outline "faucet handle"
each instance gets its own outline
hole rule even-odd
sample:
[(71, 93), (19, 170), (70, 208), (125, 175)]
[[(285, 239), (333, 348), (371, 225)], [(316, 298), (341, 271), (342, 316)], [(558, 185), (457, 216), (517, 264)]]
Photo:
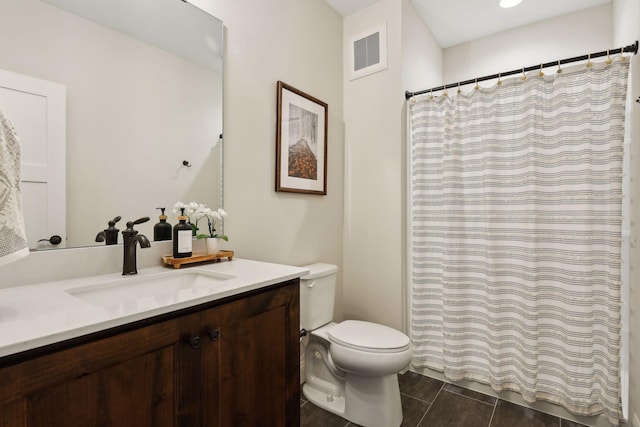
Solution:
[(130, 221), (126, 223), (127, 229), (127, 231), (131, 231), (133, 230), (133, 226), (136, 225), (144, 223), (150, 220), (151, 219), (147, 216), (148, 217), (143, 217), (138, 219), (134, 221)]
[(120, 221), (121, 220), (121, 216), (116, 216), (114, 219), (108, 222), (109, 227), (114, 227), (116, 223)]

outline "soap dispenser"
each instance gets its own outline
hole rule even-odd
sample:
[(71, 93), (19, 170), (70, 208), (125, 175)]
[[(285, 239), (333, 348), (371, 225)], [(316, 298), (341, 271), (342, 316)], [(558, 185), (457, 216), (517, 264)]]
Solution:
[(159, 217), (159, 221), (154, 227), (154, 241), (163, 241), (172, 239), (172, 228), (171, 224), (167, 223), (167, 218), (168, 218), (165, 214), (165, 208), (155, 208), (161, 210), (161, 214)]
[(191, 257), (192, 253), (192, 229), (191, 225), (186, 223), (187, 218), (184, 214), (184, 208), (181, 208), (181, 215), (178, 217), (179, 223), (173, 227), (173, 258), (184, 258)]

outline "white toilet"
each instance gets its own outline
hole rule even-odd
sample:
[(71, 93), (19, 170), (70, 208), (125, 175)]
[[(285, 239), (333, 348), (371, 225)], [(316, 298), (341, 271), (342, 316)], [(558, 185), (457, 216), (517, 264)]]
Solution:
[(403, 419), (397, 373), (409, 365), (412, 355), (410, 340), (406, 335), (394, 329), (370, 322), (347, 320), (340, 323), (332, 322), (335, 292), (335, 277), (338, 266), (327, 264), (314, 264), (303, 267), (310, 270), (309, 275), (301, 277), (300, 308), (301, 327), (309, 331), (309, 342), (306, 349), (305, 368), (306, 381), (303, 387), (304, 397), (315, 405), (355, 423), (368, 427), (390, 427), (399, 426)]

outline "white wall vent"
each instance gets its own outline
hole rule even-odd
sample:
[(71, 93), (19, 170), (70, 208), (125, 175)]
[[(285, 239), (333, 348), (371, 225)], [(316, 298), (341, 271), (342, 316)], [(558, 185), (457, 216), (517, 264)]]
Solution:
[(349, 52), (349, 77), (351, 81), (367, 75), (387, 69), (387, 46), (386, 23), (385, 23), (374, 28), (350, 37), (347, 48)]

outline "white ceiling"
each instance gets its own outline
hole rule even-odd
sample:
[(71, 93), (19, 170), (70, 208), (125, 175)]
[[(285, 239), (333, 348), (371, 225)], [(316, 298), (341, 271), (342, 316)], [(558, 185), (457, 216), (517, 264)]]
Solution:
[(365, 8), (375, 3), (380, 0), (326, 0), (332, 7), (333, 9), (337, 11), (340, 15), (345, 16), (349, 15), (357, 11)]
[[(608, 3), (612, 0), (523, 0), (521, 4), (508, 10), (498, 7), (498, 0), (411, 0), (441, 47), (445, 48), (510, 29), (596, 6)], [(380, 0), (326, 0), (341, 16), (346, 16), (375, 3)]]

